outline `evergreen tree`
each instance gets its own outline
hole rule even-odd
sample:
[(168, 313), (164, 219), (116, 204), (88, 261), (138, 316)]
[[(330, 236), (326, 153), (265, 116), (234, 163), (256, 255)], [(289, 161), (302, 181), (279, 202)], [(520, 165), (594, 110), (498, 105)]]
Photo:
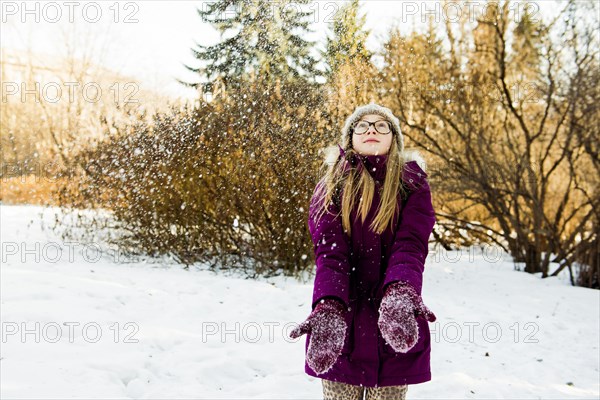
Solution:
[(359, 0), (354, 0), (343, 6), (339, 12), (339, 17), (334, 20), (329, 26), (334, 36), (327, 36), (326, 49), (322, 54), (326, 62), (326, 76), (330, 78), (337, 73), (342, 65), (355, 61), (369, 63), (372, 54), (366, 47), (366, 40), (371, 31), (364, 29), (366, 16), (359, 16)]
[(517, 79), (533, 82), (540, 79), (542, 60), (542, 37), (546, 35), (545, 28), (541, 21), (537, 21), (532, 17), (531, 13), (525, 10), (521, 19), (517, 21), (516, 26), (513, 31), (512, 56), (509, 60), (512, 68), (516, 71), (521, 71)]
[(300, 7), (307, 4), (309, 0), (285, 0), (275, 3), (265, 0), (222, 0), (212, 3), (205, 3), (205, 9), (197, 11), (204, 21), (208, 21), (220, 32), (221, 41), (215, 45), (207, 46), (197, 43), (197, 49), (192, 49), (195, 58), (205, 64), (196, 68), (184, 64), (186, 68), (199, 74), (205, 81), (193, 83), (178, 81), (184, 85), (195, 88), (201, 87), (204, 92), (212, 92), (217, 80), (222, 82), (225, 88), (234, 87), (246, 78), (260, 74), (268, 77), (267, 81), (314, 81), (318, 72), (315, 67), (317, 61), (308, 53), (315, 43), (302, 38), (305, 34), (310, 32), (307, 17), (311, 16), (312, 12), (301, 11)]
[(333, 23), (329, 24), (329, 28), (332, 34), (327, 37), (326, 50), (321, 54), (326, 64), (326, 73), (329, 105), (327, 113), (332, 127), (341, 127), (346, 117), (353, 111), (356, 106), (378, 100), (377, 93), (380, 86), (377, 68), (371, 62), (372, 53), (366, 48), (366, 40), (371, 31), (364, 30), (365, 16), (359, 16), (359, 0), (353, 0), (340, 9)]

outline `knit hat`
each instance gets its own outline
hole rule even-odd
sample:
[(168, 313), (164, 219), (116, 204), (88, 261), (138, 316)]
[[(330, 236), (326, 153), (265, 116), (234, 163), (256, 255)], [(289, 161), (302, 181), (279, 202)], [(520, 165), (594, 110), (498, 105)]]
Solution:
[(400, 128), (399, 119), (395, 117), (390, 109), (379, 105), (373, 102), (357, 107), (353, 113), (346, 120), (342, 130), (341, 145), (343, 149), (348, 149), (351, 144), (352, 127), (362, 116), (369, 114), (374, 114), (379, 115), (387, 119), (392, 124), (392, 134), (395, 135), (398, 147), (400, 152), (404, 152), (404, 139)]

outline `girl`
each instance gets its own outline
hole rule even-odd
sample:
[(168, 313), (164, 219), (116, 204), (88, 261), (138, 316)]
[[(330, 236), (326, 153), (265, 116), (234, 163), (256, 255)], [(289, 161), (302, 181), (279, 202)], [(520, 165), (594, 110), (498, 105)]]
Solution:
[(315, 251), (316, 271), (312, 301), (312, 311), (308, 318), (289, 334), (293, 339), (307, 333), (305, 373), (322, 379), (324, 400), (360, 400), (365, 390), (365, 399), (405, 399), (408, 385), (431, 381), (430, 362), (430, 334), (428, 322), (436, 321), (436, 317), (424, 304), (421, 297), (424, 263), (428, 253), (428, 240), (436, 221), (423, 160), (416, 151), (406, 151), (398, 120), (388, 108), (372, 103), (359, 107), (346, 119), (340, 142), (328, 159), (329, 168), (317, 184), (310, 202), (308, 225)]

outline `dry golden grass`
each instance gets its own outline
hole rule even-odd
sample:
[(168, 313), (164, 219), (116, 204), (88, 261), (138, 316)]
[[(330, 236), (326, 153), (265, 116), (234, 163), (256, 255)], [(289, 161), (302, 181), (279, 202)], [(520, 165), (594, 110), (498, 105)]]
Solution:
[(54, 206), (58, 205), (56, 194), (59, 187), (66, 184), (64, 177), (58, 179), (41, 177), (37, 175), (29, 175), (7, 178), (2, 178), (0, 194), (0, 200), (5, 204), (30, 204)]

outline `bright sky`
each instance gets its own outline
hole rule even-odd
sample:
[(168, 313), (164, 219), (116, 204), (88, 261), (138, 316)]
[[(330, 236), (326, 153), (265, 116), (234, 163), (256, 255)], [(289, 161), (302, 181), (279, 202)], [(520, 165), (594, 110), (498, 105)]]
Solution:
[[(195, 9), (205, 6), (205, 1), (98, 1), (94, 2), (72, 1), (0, 1), (2, 24), (0, 39), (2, 47), (25, 49), (30, 47), (37, 53), (65, 55), (70, 44), (79, 53), (91, 55), (100, 64), (117, 72), (136, 77), (150, 90), (156, 90), (171, 96), (195, 97), (194, 91), (185, 88), (174, 80), (197, 81), (196, 76), (182, 65), (198, 66), (190, 51), (196, 43), (211, 44), (220, 38), (208, 22), (202, 22)], [(439, 10), (443, 16), (442, 3), (431, 1), (390, 1), (371, 0), (362, 2), (361, 12), (367, 16), (366, 28), (372, 30), (367, 45), (372, 50), (378, 50), (392, 24), (397, 25), (404, 33), (414, 28), (421, 30), (424, 26), (408, 17), (414, 14), (420, 19), (426, 10)], [(327, 31), (327, 22), (344, 1), (315, 1), (307, 6), (302, 6), (302, 10), (315, 10), (317, 14), (313, 26), (314, 33), (306, 39), (317, 40), (320, 49)], [(557, 9), (555, 1), (537, 2), (541, 15)], [(471, 1), (475, 10), (482, 9), (486, 3), (482, 1)], [(64, 32), (71, 32), (69, 41), (65, 39)], [(463, 5), (462, 12), (468, 12), (468, 6)]]

